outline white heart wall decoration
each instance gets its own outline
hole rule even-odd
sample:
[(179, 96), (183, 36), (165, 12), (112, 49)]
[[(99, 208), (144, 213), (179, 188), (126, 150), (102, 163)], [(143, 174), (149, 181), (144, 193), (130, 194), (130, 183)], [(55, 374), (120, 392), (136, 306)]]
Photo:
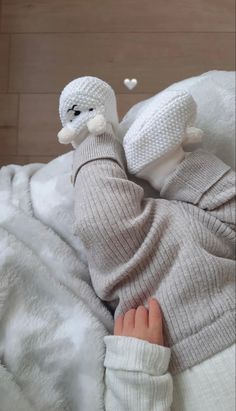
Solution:
[(136, 86), (138, 82), (137, 79), (130, 79), (126, 78), (124, 81), (124, 85), (130, 90), (134, 89)]

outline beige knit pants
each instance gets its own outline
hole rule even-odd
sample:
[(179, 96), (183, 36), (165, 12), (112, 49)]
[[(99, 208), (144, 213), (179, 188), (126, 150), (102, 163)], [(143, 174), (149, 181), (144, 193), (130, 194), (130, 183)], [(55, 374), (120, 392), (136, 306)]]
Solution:
[[(73, 168), (73, 176), (75, 187), (75, 214), (80, 238), (85, 248), (93, 286), (98, 296), (115, 310), (115, 315), (145, 303), (150, 295), (155, 295), (161, 304), (165, 322), (165, 331), (172, 354), (170, 369), (174, 376), (175, 386), (173, 410), (223, 410), (230, 411), (233, 399), (233, 349), (228, 348), (234, 343), (234, 311), (235, 239), (235, 175), (228, 166), (212, 155), (201, 152), (191, 154), (168, 179), (161, 191), (161, 199), (144, 199), (142, 188), (128, 180), (125, 171), (125, 161), (122, 147), (108, 135), (103, 135), (98, 138), (90, 136), (76, 149)], [(227, 365), (227, 377), (224, 372), (223, 363)], [(215, 374), (214, 384), (209, 384), (208, 378), (212, 381)]]

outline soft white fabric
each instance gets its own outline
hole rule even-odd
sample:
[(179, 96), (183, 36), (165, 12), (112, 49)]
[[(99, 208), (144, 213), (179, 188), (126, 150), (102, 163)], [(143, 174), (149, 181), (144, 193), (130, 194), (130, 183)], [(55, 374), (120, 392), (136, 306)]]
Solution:
[[(20, 410), (28, 411), (32, 409), (43, 411), (88, 410), (95, 411), (104, 409), (104, 370), (103, 363), (105, 352), (103, 337), (112, 331), (113, 323), (111, 315), (96, 296), (90, 284), (87, 267), (81, 260), (78, 240), (73, 240), (72, 186), (69, 179), (71, 158), (69, 154), (45, 167), (38, 164), (26, 166), (10, 166), (1, 168), (0, 173), (0, 361), (0, 390), (1, 396), (0, 411)], [(36, 199), (37, 207), (33, 207)], [(20, 406), (15, 406), (16, 401)]]
[(10, 373), (0, 364), (0, 411), (36, 411), (25, 397), (23, 393), (17, 384), (14, 380), (13, 375)]
[[(202, 144), (189, 145), (185, 146), (187, 151), (201, 147), (206, 150), (215, 154), (234, 169), (235, 167), (235, 71), (225, 71), (213, 70), (191, 78), (170, 85), (166, 90), (186, 90), (192, 95), (197, 104), (198, 109), (195, 125), (204, 131), (204, 138)], [(149, 99), (138, 103), (131, 108), (121, 121), (120, 126), (121, 136), (123, 137), (133, 122), (155, 96)]]
[(153, 345), (136, 339), (125, 337), (109, 336), (104, 338), (106, 345), (106, 355), (105, 359), (106, 373), (106, 385), (105, 402), (107, 410), (152, 411), (223, 411), (235, 411), (235, 344), (203, 362), (173, 377), (167, 371), (168, 364), (170, 356), (167, 348)]
[(163, 185), (166, 179), (170, 173), (174, 171), (178, 164), (183, 161), (187, 153), (185, 153), (181, 145), (175, 150), (171, 151), (165, 155), (161, 159), (157, 159), (148, 164), (137, 174), (137, 177), (141, 178), (149, 182), (152, 186), (154, 188), (160, 192)]
[(169, 348), (154, 344), (134, 338), (117, 336), (108, 336), (104, 338), (106, 346), (106, 355), (104, 364), (106, 368), (105, 380), (106, 384), (105, 400), (106, 410), (111, 410), (122, 411), (126, 410), (133, 411), (169, 411), (172, 400), (173, 386), (171, 374), (167, 371), (171, 354)]
[(174, 388), (173, 395), (173, 403), (170, 411), (231, 411), (235, 410), (235, 344), (205, 361), (180, 374), (173, 377), (173, 384)]

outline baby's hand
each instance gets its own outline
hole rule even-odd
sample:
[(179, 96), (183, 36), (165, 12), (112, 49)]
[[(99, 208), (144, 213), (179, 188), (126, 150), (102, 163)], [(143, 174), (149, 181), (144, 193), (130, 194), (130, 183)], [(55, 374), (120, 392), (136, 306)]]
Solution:
[(125, 336), (132, 337), (140, 339), (145, 340), (153, 344), (164, 345), (164, 341), (162, 323), (162, 316), (160, 307), (158, 301), (154, 298), (150, 298), (148, 304), (149, 302), (149, 309), (147, 309), (143, 306), (140, 306), (136, 309), (131, 309), (126, 313), (118, 317), (115, 322), (114, 331), (114, 335), (121, 336)]

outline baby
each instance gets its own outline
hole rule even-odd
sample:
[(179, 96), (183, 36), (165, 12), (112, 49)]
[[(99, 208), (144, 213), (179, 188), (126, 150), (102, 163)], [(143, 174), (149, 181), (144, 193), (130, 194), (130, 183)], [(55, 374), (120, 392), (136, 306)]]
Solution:
[[(100, 79), (89, 77), (83, 77), (68, 84), (62, 92), (60, 99), (60, 114), (63, 127), (58, 137), (62, 143), (72, 143), (75, 148), (73, 167), (73, 182), (75, 189), (75, 211), (78, 233), (86, 253), (92, 284), (97, 294), (115, 315), (115, 335), (105, 337), (106, 351), (106, 408), (114, 410), (169, 410), (172, 402), (172, 379), (167, 371), (168, 365), (174, 381), (172, 410), (189, 410), (212, 409), (216, 411), (233, 409), (234, 399), (234, 350), (235, 330), (234, 319), (235, 231), (235, 173), (225, 164), (212, 154), (199, 150), (186, 154), (183, 145), (188, 137), (197, 133), (193, 126), (196, 115), (196, 105), (191, 95), (184, 91), (162, 92), (151, 100), (127, 131), (122, 145), (119, 139), (118, 119), (115, 94), (111, 87)], [(140, 323), (147, 323), (147, 313), (145, 307), (150, 296), (156, 297), (161, 307), (166, 347), (161, 339), (155, 340), (159, 344), (153, 344), (150, 332), (142, 334)], [(144, 191), (141, 186), (128, 179), (128, 172), (136, 177), (147, 180), (160, 194), (160, 198), (144, 198)], [(126, 324), (136, 324), (129, 339)], [(152, 323), (154, 308), (149, 306), (149, 324)]]

